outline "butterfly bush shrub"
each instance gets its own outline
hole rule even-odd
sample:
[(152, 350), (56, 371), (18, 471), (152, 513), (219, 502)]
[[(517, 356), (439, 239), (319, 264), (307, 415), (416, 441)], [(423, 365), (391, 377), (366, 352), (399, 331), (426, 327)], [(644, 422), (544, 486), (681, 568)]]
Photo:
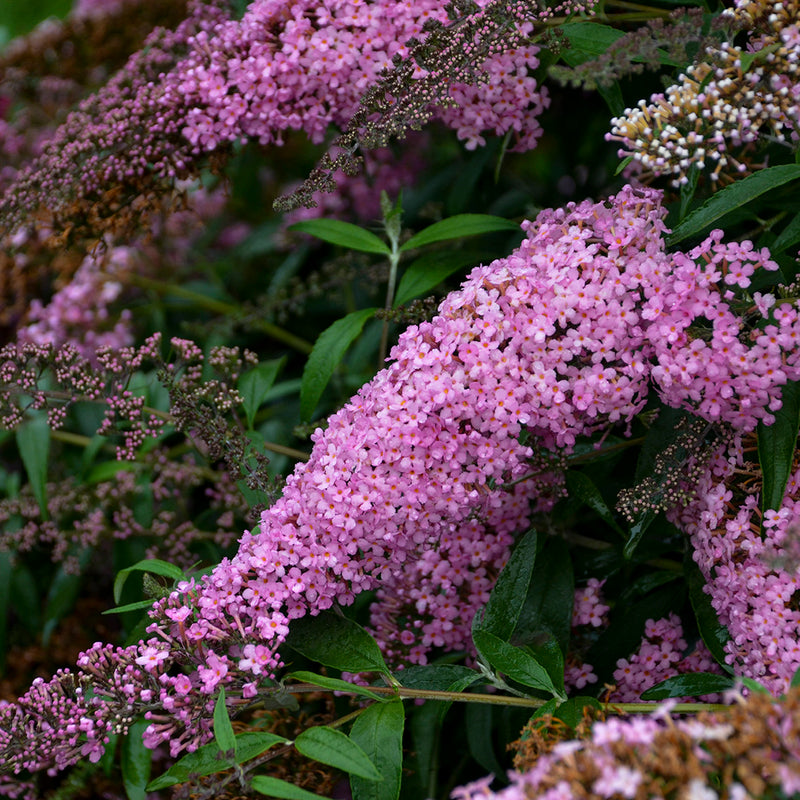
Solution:
[[(784, 796), (796, 792), (797, 559), (798, 320), (793, 95), (798, 48), (794, 6), (764, 1), (716, 8), (707, 24), (695, 8), (638, 27), (623, 13), (565, 4), (549, 9), (532, 3), (210, 2), (175, 4), (163, 19), (136, 0), (81, 2), (64, 21), (49, 21), (0, 52), (3, 166), (0, 385), (4, 461), (0, 505), (0, 645), (6, 665), (72, 623), (83, 629), (69, 663), (49, 663), (1, 688), (0, 797), (57, 797), (73, 790), (115, 797), (331, 796), (374, 797), (646, 797), (669, 783), (675, 796)], [(118, 636), (101, 642), (73, 604), (85, 594), (115, 605)], [(622, 113), (642, 84), (625, 82), (626, 64), (641, 64), (678, 86)], [(615, 179), (606, 101), (629, 181)], [(127, 18), (140, 20), (110, 50), (102, 34)], [(587, 127), (567, 128), (563, 108), (585, 107)], [(543, 84), (552, 76), (582, 82), (593, 94)], [(270, 201), (287, 192), (279, 206), (319, 204), (281, 216)]]

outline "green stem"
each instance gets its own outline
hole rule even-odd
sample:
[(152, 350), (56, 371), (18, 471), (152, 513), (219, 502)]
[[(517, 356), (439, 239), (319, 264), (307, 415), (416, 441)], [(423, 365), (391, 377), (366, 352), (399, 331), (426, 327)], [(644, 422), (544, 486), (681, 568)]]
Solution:
[[(215, 299), (180, 286), (138, 275), (130, 275), (126, 277), (128, 282), (140, 288), (151, 290), (163, 296), (170, 295), (188, 300), (201, 307), (218, 314), (228, 316), (233, 316), (241, 314), (241, 309), (236, 305)], [(285, 344), (302, 353), (309, 354), (313, 348), (312, 343), (276, 325), (265, 320), (255, 319), (252, 323), (264, 333), (270, 337)]]
[[(370, 686), (369, 690), (377, 694), (405, 699), (417, 699), (487, 704), (533, 708), (541, 707), (547, 701), (542, 699), (526, 697), (515, 697), (496, 694), (463, 693), (432, 690), (412, 689), (400, 686), (396, 689), (392, 687), (376, 687)], [(298, 684), (296, 685), (287, 685), (287, 689), (292, 693), (320, 692), (320, 688), (312, 684)]]
[[(548, 700), (529, 697), (517, 697), (504, 695), (480, 693), (468, 693), (432, 690), (413, 689), (404, 687), (395, 688), (370, 686), (369, 690), (377, 694), (405, 699), (415, 699), (486, 704), (530, 708), (534, 709), (543, 706)], [(731, 708), (725, 704), (699, 703), (678, 703), (671, 707), (671, 713), (693, 713), (705, 711), (722, 711)], [(652, 713), (658, 705), (654, 703), (612, 703), (607, 706), (607, 710), (613, 713)], [(319, 686), (302, 683), (285, 687), (293, 694), (321, 691)]]
[(52, 439), (82, 447), (87, 447), (91, 442), (91, 438), (86, 436), (65, 431), (51, 429), (50, 434)]
[(378, 370), (383, 368), (388, 346), (389, 321), (388, 314), (391, 310), (394, 299), (398, 267), (400, 260), (400, 246), (401, 218), (399, 208), (390, 206), (388, 199), (383, 196), (382, 203), (384, 214), (384, 229), (391, 246), (389, 257), (390, 268), (384, 309), (387, 315), (383, 322), (379, 349)]

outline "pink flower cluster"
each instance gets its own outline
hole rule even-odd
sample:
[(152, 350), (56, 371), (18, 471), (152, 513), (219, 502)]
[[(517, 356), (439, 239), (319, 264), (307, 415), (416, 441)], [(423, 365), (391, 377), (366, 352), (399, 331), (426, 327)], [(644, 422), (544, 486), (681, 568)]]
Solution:
[[(43, 147), (40, 156), (20, 170), (0, 205), (0, 224), (11, 230), (37, 208), (65, 211), (76, 194), (82, 198), (101, 197), (109, 184), (117, 183), (140, 195), (154, 179), (168, 184), (197, 172), (201, 157), (239, 141), (251, 140), (266, 144), (281, 144), (288, 131), (303, 131), (315, 142), (321, 142), (331, 125), (346, 125), (358, 106), (360, 97), (395, 56), (407, 56), (410, 37), (425, 37), (422, 27), (427, 20), (447, 20), (440, 0), (364, 2), (360, 0), (253, 0), (240, 20), (231, 18), (218, 3), (193, 0), (187, 17), (174, 32), (156, 29), (141, 50), (104, 87), (78, 107)], [(517, 149), (533, 148), (541, 130), (535, 119), (547, 103), (547, 96), (531, 73), (538, 67), (538, 47), (530, 45), (492, 54), (483, 67), (491, 79), (477, 91), (456, 83), (451, 87), (454, 105), (436, 112), (472, 148), (483, 142), (483, 134), (515, 131)]]
[(690, 535), (696, 561), (706, 580), (705, 588), (721, 623), (727, 627), (731, 638), (725, 646), (726, 660), (737, 672), (759, 680), (776, 694), (786, 691), (793, 675), (800, 667), (800, 643), (798, 636), (800, 613), (796, 607), (800, 580), (800, 470), (791, 474), (780, 510), (761, 513), (757, 492), (735, 501), (731, 477), (742, 462), (742, 452), (734, 448), (733, 452), (719, 457), (699, 486), (697, 498), (676, 516), (677, 524)]
[[(796, 315), (765, 309), (778, 346), (750, 340), (750, 330), (734, 317), (735, 283), (727, 280), (733, 262), (772, 267), (761, 254), (745, 257), (746, 247), (725, 245), (715, 236), (697, 250), (699, 264), (665, 251), (660, 193), (627, 187), (606, 202), (573, 204), (523, 224), (527, 237), (511, 256), (474, 269), (465, 283), (443, 301), (437, 317), (405, 332), (392, 352), (392, 363), (315, 433), (312, 456), (289, 477), (282, 497), (263, 514), (258, 530), (243, 535), (238, 553), (198, 584), (185, 586), (155, 607), (150, 640), (114, 654), (99, 646), (82, 657), (82, 669), (93, 664), (92, 681), (108, 669), (107, 686), (124, 685), (127, 695), (112, 707), (148, 709), (152, 723), (146, 737), (149, 746), (169, 741), (173, 754), (209, 735), (202, 712), (219, 685), (247, 697), (281, 665), (278, 651), (292, 619), (353, 600), (360, 591), (380, 589), (372, 624), (391, 664), (424, 663), (431, 649), (468, 647), (470, 621), (506, 560), (514, 532), (524, 529), (533, 501), (546, 509), (562, 491), (557, 476), (525, 479), (533, 449), (519, 440), (524, 430), (539, 448), (571, 448), (577, 438), (631, 419), (646, 404), (651, 376), (668, 401), (749, 430), (770, 412), (757, 404), (788, 378), (799, 378)], [(8, 764), (22, 731), (16, 706), (0, 710), (0, 763)], [(756, 349), (770, 369), (743, 381), (736, 369), (749, 370), (750, 361), (717, 357), (718, 348)], [(655, 370), (661, 359), (689, 365), (687, 380)], [(151, 686), (120, 678), (132, 661), (156, 683)], [(715, 367), (714, 361), (729, 373), (729, 381), (692, 382)], [(35, 763), (41, 767), (56, 756), (39, 749)], [(724, 324), (727, 336), (715, 336), (716, 327)]]
[(680, 674), (698, 672), (718, 672), (719, 668), (705, 645), (701, 641), (691, 653), (687, 654), (687, 644), (683, 636), (682, 624), (674, 613), (660, 620), (647, 620), (643, 640), (638, 650), (628, 658), (619, 660), (613, 677), (617, 687), (611, 698), (612, 702), (639, 702), (642, 692), (667, 679)]
[(594, 578), (589, 578), (585, 587), (576, 590), (573, 608), (572, 626), (590, 625), (596, 628), (602, 626), (604, 616), (611, 608), (601, 601), (601, 592), (604, 582)]
[(50, 345), (57, 348), (69, 342), (75, 346), (81, 356), (93, 362), (100, 347), (121, 348), (132, 344), (131, 311), (125, 308), (118, 314), (109, 315), (109, 307), (119, 299), (124, 286), (114, 277), (130, 269), (137, 255), (130, 247), (116, 246), (107, 251), (87, 255), (69, 283), (58, 291), (46, 305), (36, 298), (32, 301), (26, 316), (26, 323), (18, 329), (18, 343), (23, 344), (28, 342), (40, 345)]
[[(426, 20), (448, 21), (442, 5), (438, 0), (362, 2), (351, 0), (256, 0), (249, 4), (241, 20), (227, 20), (189, 39), (190, 52), (168, 84), (164, 100), (166, 105), (180, 105), (189, 109), (183, 133), (197, 151), (212, 151), (224, 142), (250, 138), (263, 144), (282, 143), (285, 131), (304, 129), (314, 143), (320, 143), (331, 124), (344, 125), (349, 121), (361, 95), (383, 69), (391, 66), (393, 56), (408, 56), (407, 40), (420, 34)], [(548, 101), (531, 74), (538, 66), (537, 47), (527, 46), (514, 53), (493, 55), (486, 66), (492, 78), (478, 89), (455, 85), (450, 92), (457, 105), (443, 112), (443, 118), (471, 148), (484, 143), (481, 133), (489, 129), (500, 135), (511, 129), (523, 133), (520, 147), (533, 148), (541, 130), (535, 118)]]

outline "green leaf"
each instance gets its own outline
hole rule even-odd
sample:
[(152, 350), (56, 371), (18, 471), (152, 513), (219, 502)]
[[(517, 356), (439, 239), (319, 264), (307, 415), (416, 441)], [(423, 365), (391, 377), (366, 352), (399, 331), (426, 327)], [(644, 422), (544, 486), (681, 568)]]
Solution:
[(658, 515), (656, 512), (649, 510), (643, 513), (630, 528), (626, 542), (623, 551), (623, 557), (627, 560), (631, 559), (644, 534), (656, 519)]
[(550, 633), (544, 633), (539, 636), (537, 642), (526, 644), (526, 651), (535, 658), (537, 662), (545, 668), (559, 694), (563, 696), (564, 688), (564, 677), (565, 667), (564, 656), (556, 639)]
[(546, 691), (557, 697), (562, 696), (555, 686), (546, 669), (530, 654), (521, 648), (517, 648), (485, 630), (473, 628), (473, 640), (479, 653), (490, 666), (517, 682), (535, 689)]
[(475, 254), (467, 251), (455, 251), (453, 252), (430, 252), (422, 255), (407, 267), (398, 285), (394, 301), (394, 307), (400, 306), (415, 298), (425, 295), (453, 274), (464, 268), (477, 262)]
[(767, 696), (772, 697), (770, 690), (758, 681), (746, 676), (737, 676), (736, 680), (751, 691), (760, 694)]
[(413, 768), (412, 776), (418, 779), (420, 790), (418, 797), (428, 797), (430, 793), (422, 790), (435, 784), (438, 765), (438, 753), (441, 734), (441, 718), (438, 707), (441, 703), (427, 702), (416, 708), (410, 716), (410, 721), (412, 752), (411, 757)]
[(11, 587), (12, 567), (11, 554), (6, 551), (0, 550), (0, 675), (5, 671), (8, 648), (7, 632), (8, 628), (8, 620), (10, 607)]
[(129, 567), (120, 571), (116, 577), (113, 590), (114, 600), (117, 604), (121, 597), (122, 590), (130, 574), (137, 571), (152, 573), (173, 579), (175, 581), (181, 581), (186, 580), (186, 576), (183, 570), (173, 564), (157, 559), (144, 559)]
[(536, 644), (544, 633), (553, 635), (564, 653), (568, 651), (574, 600), (574, 579), (570, 552), (566, 543), (559, 538), (549, 537), (538, 555), (529, 589), (512, 641), (519, 644)]
[(144, 730), (150, 725), (150, 720), (140, 719), (129, 727), (127, 735), (123, 738), (120, 757), (120, 765), (123, 784), (129, 800), (145, 800), (147, 794), (146, 789), (150, 776), (152, 759), (152, 751), (144, 746), (143, 739)]
[(764, 63), (767, 62), (767, 57), (778, 50), (781, 46), (780, 42), (764, 47), (754, 52), (747, 52), (741, 53), (740, 57), (741, 71), (745, 72), (749, 71), (754, 62)]
[(800, 242), (800, 212), (794, 216), (775, 240), (770, 247), (770, 250), (775, 253), (785, 250)]
[(555, 698), (549, 701), (538, 709), (532, 716), (533, 719), (549, 714), (574, 730), (583, 719), (583, 709), (588, 706), (598, 709), (603, 707), (597, 699), (587, 696), (577, 696), (559, 704)]
[(101, 615), (113, 615), (152, 607), (155, 602), (155, 599), (150, 599), (146, 600), (143, 600), (104, 610)]
[(254, 776), (251, 782), (252, 788), (262, 794), (283, 800), (320, 800), (321, 796), (308, 791), (281, 779), (268, 776)]
[[(461, 665), (443, 665), (410, 666), (393, 674), (397, 680), (404, 688), (420, 689), (458, 693), (462, 692), (477, 682), (485, 682), (485, 677), (480, 672)], [(440, 701), (433, 704), (440, 723), (444, 718), (452, 705), (452, 701)]]
[(213, 729), (216, 743), (221, 751), (226, 754), (232, 751), (235, 759), (236, 741), (235, 736), (225, 700), (225, 689), (221, 686), (215, 705), (213, 720)]
[(615, 170), (614, 175), (615, 177), (622, 173), (629, 164), (634, 160), (632, 156), (628, 156), (622, 160)]
[(701, 206), (684, 219), (667, 238), (667, 243), (671, 246), (687, 238), (700, 233), (732, 211), (742, 207), (758, 197), (800, 177), (800, 165), (780, 165), (758, 171), (718, 191)]
[(45, 416), (38, 416), (25, 422), (17, 428), (15, 432), (17, 447), (26, 470), (31, 489), (37, 501), (42, 515), (45, 520), (49, 519), (47, 504), (46, 486), (50, 439), (50, 429)]
[(800, 685), (800, 667), (794, 673), (791, 679), (790, 684), (790, 688), (795, 688)]
[(463, 688), (483, 678), (480, 672), (461, 665), (431, 665), (421, 666), (415, 665), (393, 673), (396, 680), (405, 688), (441, 691), (461, 691), (451, 689), (452, 686), (463, 681), (469, 681)]
[(228, 770), (233, 764), (233, 760), (224, 758), (215, 741), (200, 748), (196, 751), (183, 757), (165, 773), (149, 783), (146, 788), (148, 792), (158, 791), (178, 783), (182, 783), (188, 780), (190, 776), (200, 777)]
[(391, 251), (387, 244), (371, 232), (351, 223), (329, 219), (318, 219), (299, 222), (289, 226), (289, 230), (297, 231), (309, 234), (328, 242), (355, 250), (385, 255), (390, 255)]
[[(86, 477), (85, 483), (90, 484), (94, 484), (114, 480), (119, 473), (126, 472), (135, 472), (141, 469), (141, 464), (136, 462), (112, 460), (114, 461), (104, 461), (98, 464), (92, 466)], [(105, 438), (98, 436), (92, 443), (97, 440), (105, 443)]]
[(72, 611), (83, 583), (82, 572), (89, 563), (92, 553), (92, 548), (87, 548), (78, 553), (79, 574), (68, 572), (61, 566), (53, 579), (48, 592), (44, 615), (44, 623), (42, 629), (42, 644), (46, 647), (60, 620)]
[(294, 742), (295, 748), (302, 754), (311, 759), (334, 767), (350, 774), (372, 781), (381, 781), (383, 778), (363, 749), (342, 732), (326, 726), (317, 726), (307, 729), (298, 735)]
[(41, 620), (41, 598), (34, 575), (26, 565), (20, 562), (14, 565), (11, 574), (11, 604), (17, 619), (32, 637), (38, 637)]
[[(216, 743), (212, 742), (201, 747), (196, 751), (185, 756), (173, 765), (167, 772), (148, 784), (147, 791), (153, 792), (187, 780), (190, 775), (202, 776), (222, 771), (232, 765), (233, 761), (224, 759)], [(256, 757), (277, 744), (288, 744), (288, 739), (268, 732), (245, 732), (236, 736), (236, 763), (241, 764)]]
[(613, 116), (620, 116), (624, 113), (625, 107), (622, 92), (619, 81), (615, 81), (609, 86), (597, 85), (597, 93), (604, 99), (610, 111)]
[(623, 32), (603, 24), (579, 21), (566, 23), (560, 27), (570, 44), (570, 48), (562, 51), (561, 55), (565, 62), (573, 66), (605, 53), (611, 45), (624, 35)]
[(288, 744), (289, 740), (281, 736), (267, 732), (249, 731), (236, 735), (236, 762), (240, 764), (244, 763), (260, 755), (277, 744)]
[(716, 613), (711, 603), (711, 597), (704, 592), (705, 580), (700, 569), (688, 553), (684, 559), (684, 572), (689, 591), (690, 601), (695, 614), (701, 638), (717, 662), (726, 670), (731, 671), (725, 660), (725, 646), (730, 639), (730, 635), (726, 627), (720, 623)]
[(300, 416), (303, 421), (309, 421), (316, 406), (336, 367), (353, 341), (360, 333), (367, 321), (374, 316), (376, 308), (368, 308), (353, 312), (335, 322), (320, 334), (309, 357), (303, 372), (300, 396)]
[(680, 200), (679, 219), (685, 218), (690, 204), (694, 197), (696, 191), (697, 185), (701, 170), (697, 162), (694, 162), (689, 169), (687, 182), (680, 187)]
[(501, 217), (484, 214), (459, 214), (435, 223), (422, 230), (402, 245), (400, 251), (402, 252), (436, 242), (461, 238), (491, 232), (506, 230), (520, 231), (520, 225)]
[(305, 616), (292, 621), (290, 632), (286, 644), (310, 659), (329, 667), (349, 672), (376, 671), (389, 675), (383, 656), (374, 638), (355, 622), (331, 611), (324, 611), (315, 616)]
[(402, 701), (398, 699), (390, 702), (372, 705), (359, 715), (352, 727), (350, 737), (352, 741), (358, 745), (377, 768), (383, 779), (379, 782), (352, 776), (350, 782), (354, 800), (398, 800), (401, 785), (403, 758), (403, 735), (405, 719), (405, 713)]
[(675, 676), (667, 679), (644, 691), (641, 696), (642, 700), (647, 701), (686, 696), (693, 697), (723, 692), (732, 688), (735, 682), (732, 676), (701, 672)]
[(334, 691), (346, 692), (350, 694), (367, 697), (374, 700), (385, 702), (387, 698), (359, 685), (347, 682), (343, 680), (320, 675), (309, 671), (295, 671), (285, 676), (285, 679), (291, 678), (295, 680), (311, 684)]
[(258, 364), (257, 366), (241, 375), (239, 379), (237, 388), (242, 397), (248, 428), (252, 428), (257, 411), (272, 387), (281, 368), (287, 359), (283, 357)]
[(531, 529), (520, 541), (514, 549), (507, 563), (500, 574), (484, 608), (475, 615), (474, 626), (507, 642), (515, 628), (528, 593), (536, 560), (537, 548), (537, 532)]
[[(602, 55), (620, 38), (625, 34), (623, 32), (603, 24), (585, 21), (568, 22), (560, 27), (570, 43), (570, 48), (561, 50), (560, 56), (564, 62), (571, 66), (575, 66)], [(659, 49), (659, 63), (670, 66), (682, 66), (677, 62), (671, 59), (666, 51)], [(643, 62), (647, 59), (642, 56), (634, 56), (630, 59), (634, 62)]]
[(619, 534), (625, 536), (625, 532), (617, 522), (599, 490), (589, 476), (576, 470), (568, 470), (565, 475), (567, 489), (570, 496), (578, 500), (593, 510)]
[(487, 773), (503, 775), (504, 770), (497, 757), (495, 746), (497, 742), (496, 730), (493, 724), (495, 717), (495, 711), (492, 706), (481, 704), (468, 704), (465, 710), (465, 723), (469, 753)]
[(763, 484), (761, 502), (763, 512), (770, 510), (779, 510), (782, 504), (787, 482), (790, 476), (797, 444), (798, 429), (800, 428), (800, 382), (789, 381), (782, 388), (782, 406), (775, 416), (775, 422), (768, 427), (759, 422), (757, 434), (759, 460), (763, 476)]

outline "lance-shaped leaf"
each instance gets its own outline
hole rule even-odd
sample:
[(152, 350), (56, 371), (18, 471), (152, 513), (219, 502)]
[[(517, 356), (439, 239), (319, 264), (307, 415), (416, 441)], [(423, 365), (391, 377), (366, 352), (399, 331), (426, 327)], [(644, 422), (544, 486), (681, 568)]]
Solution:
[[(224, 757), (215, 741), (201, 747), (196, 751), (185, 756), (177, 762), (165, 773), (149, 783), (147, 787), (147, 792), (154, 792), (185, 781), (191, 776), (204, 776), (228, 769), (234, 762)], [(286, 738), (267, 732), (246, 732), (236, 736), (236, 763), (241, 764), (261, 754), (275, 745), (289, 743)]]
[(403, 244), (400, 250), (405, 251), (435, 242), (462, 238), (483, 233), (507, 230), (520, 231), (520, 225), (504, 218), (485, 214), (459, 214), (437, 222), (424, 229)]
[(763, 477), (762, 498), (762, 511), (779, 510), (781, 506), (794, 459), (800, 422), (800, 382), (789, 381), (782, 388), (782, 405), (775, 415), (775, 422), (769, 426), (758, 424), (758, 448), (759, 460)]
[(372, 705), (359, 715), (351, 730), (350, 739), (361, 747), (384, 779), (380, 781), (369, 780), (353, 775), (351, 781), (353, 800), (397, 800), (400, 793), (403, 759), (403, 734), (405, 719), (405, 713), (402, 701), (397, 699), (390, 702)]
[(772, 191), (785, 184), (800, 178), (800, 165), (781, 165), (757, 171), (749, 176), (735, 182), (715, 193), (700, 207), (686, 217), (667, 238), (667, 243), (671, 246), (685, 239), (700, 233), (720, 220), (727, 214), (746, 205), (753, 200), (768, 192)]
[(725, 660), (725, 646), (730, 639), (730, 634), (726, 627), (720, 623), (716, 613), (711, 603), (711, 597), (704, 592), (705, 580), (698, 566), (687, 553), (684, 559), (684, 572), (689, 590), (690, 601), (695, 614), (701, 638), (717, 662), (725, 669), (731, 671)]
[(733, 687), (735, 682), (732, 676), (701, 672), (674, 676), (659, 683), (642, 693), (641, 699), (647, 701), (687, 696), (694, 697), (726, 691)]
[(155, 574), (170, 578), (176, 581), (186, 580), (186, 575), (180, 568), (173, 564), (157, 559), (145, 559), (135, 564), (120, 571), (116, 577), (113, 590), (114, 600), (117, 604), (121, 597), (122, 590), (127, 580), (131, 573), (138, 571)]
[(355, 622), (345, 617), (330, 611), (324, 611), (315, 616), (306, 616), (292, 621), (290, 632), (286, 644), (310, 659), (329, 667), (349, 672), (376, 671), (386, 674), (390, 674), (378, 645), (374, 638)]
[(562, 693), (558, 691), (546, 669), (531, 655), (525, 649), (515, 647), (487, 631), (479, 629), (473, 629), (473, 641), (479, 653), (490, 666), (515, 681), (529, 687), (548, 692), (555, 697), (563, 697)]
[(568, 470), (565, 474), (567, 490), (570, 495), (593, 510), (619, 534), (625, 537), (625, 533), (614, 517), (612, 512), (603, 498), (599, 490), (589, 476), (576, 470)]
[(326, 219), (300, 221), (288, 227), (291, 230), (306, 233), (328, 242), (355, 250), (385, 255), (389, 255), (391, 251), (387, 244), (371, 232), (351, 223), (338, 220)]
[(47, 507), (46, 485), (50, 440), (50, 429), (45, 416), (38, 416), (27, 421), (18, 427), (15, 432), (17, 447), (25, 467), (31, 489), (36, 499), (44, 519), (49, 519)]
[(240, 376), (237, 387), (239, 393), (242, 397), (248, 428), (252, 428), (257, 410), (266, 397), (272, 387), (277, 376), (286, 359), (285, 357), (261, 363)]
[(225, 689), (221, 686), (215, 706), (213, 718), (213, 728), (215, 740), (220, 750), (224, 753), (233, 752), (235, 758), (236, 744), (236, 739), (225, 701)]
[(283, 800), (321, 800), (322, 796), (316, 794), (295, 785), (284, 780), (270, 776), (255, 776), (252, 780), (251, 785), (253, 789), (264, 795)]
[(145, 800), (146, 790), (150, 775), (153, 751), (146, 747), (143, 742), (143, 735), (145, 730), (150, 724), (149, 720), (143, 719), (136, 722), (128, 728), (128, 732), (122, 742), (120, 764), (122, 779), (128, 800)]
[(537, 541), (537, 532), (531, 529), (522, 539), (514, 549), (508, 562), (502, 570), (483, 610), (475, 616), (474, 627), (491, 633), (504, 641), (508, 641), (516, 626), (527, 596), (536, 561)]
[(339, 679), (321, 675), (308, 671), (295, 671), (285, 676), (286, 679), (290, 678), (294, 680), (312, 684), (333, 691), (345, 692), (383, 702), (387, 700), (387, 697), (372, 692), (368, 688)]
[(396, 307), (402, 305), (415, 298), (426, 294), (451, 275), (467, 266), (479, 263), (481, 259), (480, 255), (467, 251), (456, 251), (452, 252), (429, 252), (422, 255), (407, 267), (398, 285), (393, 305)]
[(368, 308), (353, 312), (335, 322), (320, 334), (309, 357), (303, 372), (300, 395), (300, 416), (303, 421), (309, 421), (316, 406), (336, 367), (339, 363), (350, 345), (361, 332), (367, 320), (374, 316), (376, 308)]
[(372, 781), (382, 781), (382, 776), (362, 748), (341, 731), (325, 726), (316, 726), (305, 730), (294, 740), (294, 747), (306, 757), (334, 767), (350, 774)]

